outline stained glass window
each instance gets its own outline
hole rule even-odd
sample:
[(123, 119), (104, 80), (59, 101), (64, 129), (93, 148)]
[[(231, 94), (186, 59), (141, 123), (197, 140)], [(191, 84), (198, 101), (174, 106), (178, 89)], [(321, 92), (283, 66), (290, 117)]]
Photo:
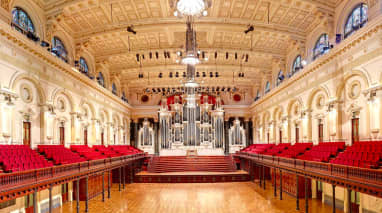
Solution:
[(79, 61), (79, 68), (81, 72), (87, 75), (89, 75), (89, 71), (87, 63), (85, 59), (81, 57)]
[(265, 90), (265, 94), (269, 92), (270, 90), (270, 83), (268, 80), (266, 83)]
[(100, 85), (103, 87), (105, 87), (104, 77), (102, 73), (100, 71), (97, 78), (97, 81), (99, 84)]
[(58, 37), (53, 37), (52, 42), (52, 53), (66, 62), (68, 62), (68, 54), (64, 44), (63, 43)]
[(368, 20), (368, 7), (366, 4), (362, 3), (355, 7), (350, 14), (346, 22), (344, 29), (344, 38), (346, 38), (359, 29), (365, 25)]
[(320, 56), (326, 53), (329, 49), (329, 42), (328, 35), (324, 33), (324, 34), (321, 35), (317, 41), (313, 50), (313, 60), (314, 60)]
[(27, 13), (22, 9), (18, 7), (15, 7), (12, 12), (13, 20), (13, 24), (17, 25), (18, 28), (15, 29), (21, 28), (23, 31), (28, 32), (35, 33), (35, 30), (34, 25), (31, 19)]
[(126, 97), (125, 92), (122, 92), (122, 96), (121, 99), (127, 103), (128, 103), (128, 101)]
[(293, 64), (291, 72), (292, 75), (299, 71), (302, 67), (301, 60), (302, 62), (301, 57), (301, 55), (298, 55), (295, 59), (293, 63)]
[(117, 95), (117, 88), (114, 82), (112, 85), (112, 93), (115, 95)]

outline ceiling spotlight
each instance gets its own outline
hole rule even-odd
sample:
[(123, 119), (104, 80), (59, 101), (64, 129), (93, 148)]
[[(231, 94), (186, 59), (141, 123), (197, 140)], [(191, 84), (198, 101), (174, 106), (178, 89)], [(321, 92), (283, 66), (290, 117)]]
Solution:
[(151, 51), (149, 54), (150, 59), (152, 59), (152, 55), (153, 56)]
[(157, 52), (155, 53), (157, 60), (159, 57), (159, 53)]
[(182, 52), (181, 51), (177, 51), (177, 55), (180, 56), (182, 55)]
[(246, 54), (245, 62), (248, 62), (249, 58), (249, 56), (250, 55)]
[(142, 59), (145, 59), (145, 57), (143, 53), (142, 55)]
[(215, 55), (215, 60), (217, 58), (218, 54), (216, 51), (214, 57)]
[(197, 54), (200, 54), (202, 52), (199, 50), (197, 50)]
[(213, 73), (211, 71), (210, 73), (210, 77), (212, 78), (213, 77)]
[(185, 79), (186, 75), (186, 72), (183, 72), (183, 76)]
[(176, 59), (176, 63), (179, 63), (179, 59)]
[(245, 34), (249, 34), (248, 33), (253, 31), (254, 29), (255, 28), (251, 25), (250, 25), (247, 30), (244, 31)]
[(200, 73), (198, 72), (196, 72), (196, 77), (200, 77)]
[(208, 14), (208, 11), (206, 10), (204, 11), (203, 11), (202, 15), (205, 16), (209, 15)]
[(171, 71), (169, 74), (170, 79), (171, 78), (173, 77), (173, 73)]
[(176, 79), (177, 78), (179, 77), (179, 73), (177, 71), (175, 74)]
[(204, 60), (207, 61), (210, 59), (207, 57), (205, 57)]
[(307, 65), (307, 61), (306, 60), (302, 60), (301, 63), (301, 65), (305, 67)]
[(162, 72), (160, 72), (158, 77), (160, 78), (164, 77), (163, 76)]
[(237, 61), (238, 57), (238, 54), (236, 52), (235, 54), (235, 58)]
[(133, 28), (133, 26), (128, 26), (127, 29), (127, 31), (133, 33), (133, 34), (137, 34), (137, 33)]
[(215, 74), (215, 77), (219, 77), (219, 73), (217, 71)]
[(138, 54), (136, 54), (136, 59), (138, 63), (140, 60), (140, 55)]
[(229, 57), (229, 53), (227, 51), (226, 53), (226, 59), (230, 58)]
[(204, 78), (205, 76), (206, 78), (206, 73), (205, 72), (202, 73)]
[(178, 17), (179, 13), (178, 15), (178, 11), (175, 11), (174, 14), (175, 17)]

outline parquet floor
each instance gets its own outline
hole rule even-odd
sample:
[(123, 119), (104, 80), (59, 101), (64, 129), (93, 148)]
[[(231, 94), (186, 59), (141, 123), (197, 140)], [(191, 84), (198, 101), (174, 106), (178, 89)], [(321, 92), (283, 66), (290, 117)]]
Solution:
[[(89, 202), (89, 213), (118, 213), (122, 212), (137, 213), (248, 213), (292, 213), (299, 212), (295, 210), (295, 199), (284, 193), (284, 199), (281, 201), (273, 197), (273, 190), (270, 184), (267, 185), (267, 190), (260, 189), (258, 184), (250, 182), (236, 182), (234, 183), (207, 183), (199, 184), (195, 183), (175, 184), (147, 184), (143, 183), (126, 185), (126, 189), (120, 193), (118, 190), (118, 185), (115, 184), (112, 189), (111, 199), (107, 199), (104, 203), (101, 200), (101, 196), (95, 198)], [(314, 199), (309, 201), (309, 213), (326, 213), (332, 212), (331, 207), (321, 203), (320, 201)], [(76, 202), (65, 203), (62, 208), (56, 209), (52, 212), (59, 213), (76, 213)], [(305, 201), (300, 199), (300, 212), (304, 212)], [(84, 212), (84, 202), (81, 202), (81, 208), (80, 212)], [(343, 211), (336, 211), (339, 213)]]

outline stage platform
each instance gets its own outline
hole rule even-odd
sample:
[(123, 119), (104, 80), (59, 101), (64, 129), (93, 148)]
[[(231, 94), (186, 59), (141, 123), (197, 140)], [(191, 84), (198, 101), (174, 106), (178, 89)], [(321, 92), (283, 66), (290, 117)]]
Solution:
[(249, 181), (249, 176), (247, 172), (241, 170), (233, 172), (196, 172), (198, 171), (192, 172), (178, 172), (156, 173), (152, 173), (144, 171), (136, 174), (134, 178), (134, 182), (139, 183), (205, 183), (228, 182), (242, 182)]

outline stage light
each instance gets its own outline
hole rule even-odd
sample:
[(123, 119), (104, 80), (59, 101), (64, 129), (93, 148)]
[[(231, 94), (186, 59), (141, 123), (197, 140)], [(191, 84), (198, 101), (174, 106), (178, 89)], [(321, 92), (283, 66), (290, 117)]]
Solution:
[(245, 34), (249, 34), (248, 33), (253, 31), (254, 29), (255, 28), (251, 25), (252, 26), (249, 26), (247, 30), (244, 31)]

